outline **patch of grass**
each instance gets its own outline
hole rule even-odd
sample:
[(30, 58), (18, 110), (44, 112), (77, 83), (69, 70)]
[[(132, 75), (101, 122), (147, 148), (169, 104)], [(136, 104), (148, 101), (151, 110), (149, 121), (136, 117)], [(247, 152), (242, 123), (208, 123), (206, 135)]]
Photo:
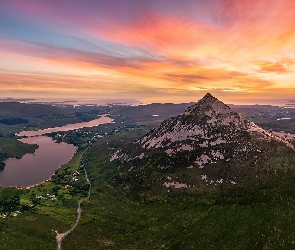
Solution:
[(34, 222), (39, 218), (36, 216), (25, 216), (23, 219), (30, 222)]

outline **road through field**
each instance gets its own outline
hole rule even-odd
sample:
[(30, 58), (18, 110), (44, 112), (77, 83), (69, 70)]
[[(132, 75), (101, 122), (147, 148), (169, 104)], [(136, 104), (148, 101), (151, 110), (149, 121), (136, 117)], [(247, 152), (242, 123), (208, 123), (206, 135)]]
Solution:
[(58, 233), (56, 230), (57, 236), (56, 234), (56, 238), (58, 245), (58, 250), (60, 250), (62, 249), (61, 244), (62, 244), (62, 240), (76, 228), (78, 224), (81, 217), (81, 203), (86, 200), (90, 198), (91, 194), (91, 189), (92, 187), (87, 174), (86, 167), (85, 169), (85, 164), (83, 160), (83, 156), (85, 153), (89, 148), (88, 146), (88, 148), (84, 150), (80, 157), (81, 166), (80, 167), (84, 169), (86, 181), (88, 182), (89, 186), (88, 194), (87, 197), (82, 199), (78, 201), (77, 212), (77, 218), (75, 223), (73, 227), (64, 233)]

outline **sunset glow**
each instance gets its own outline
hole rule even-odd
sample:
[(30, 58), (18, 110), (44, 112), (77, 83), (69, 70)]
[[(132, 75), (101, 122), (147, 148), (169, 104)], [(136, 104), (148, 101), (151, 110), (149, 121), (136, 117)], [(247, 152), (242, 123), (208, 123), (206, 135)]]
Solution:
[(96, 0), (79, 1), (75, 0), (44, 1), (36, 0), (3, 0), (0, 4), (0, 98), (10, 97), (19, 98), (80, 98), (130, 100), (147, 103), (152, 102), (185, 102), (196, 101), (208, 91), (228, 102), (258, 103), (258, 100), (284, 99), (288, 100), (295, 99), (295, 0), (289, 0), (167, 0)]

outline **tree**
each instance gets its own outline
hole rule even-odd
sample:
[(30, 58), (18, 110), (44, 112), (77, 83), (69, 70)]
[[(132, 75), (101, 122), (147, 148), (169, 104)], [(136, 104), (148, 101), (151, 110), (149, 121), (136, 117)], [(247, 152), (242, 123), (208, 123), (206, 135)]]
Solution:
[(0, 161), (0, 171), (4, 170), (5, 164), (3, 161)]

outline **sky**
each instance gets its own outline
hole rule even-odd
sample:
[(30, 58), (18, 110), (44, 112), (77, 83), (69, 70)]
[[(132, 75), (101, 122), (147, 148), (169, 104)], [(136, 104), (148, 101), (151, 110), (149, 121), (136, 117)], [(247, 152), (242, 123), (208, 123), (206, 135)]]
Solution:
[(252, 103), (267, 102), (271, 100), (295, 100), (295, 0), (129, 0), (52, 0), (48, 1), (32, 0), (0, 0), (0, 98), (58, 98), (73, 99), (78, 98), (123, 100), (146, 103), (157, 102), (195, 102), (208, 92), (229, 103)]

